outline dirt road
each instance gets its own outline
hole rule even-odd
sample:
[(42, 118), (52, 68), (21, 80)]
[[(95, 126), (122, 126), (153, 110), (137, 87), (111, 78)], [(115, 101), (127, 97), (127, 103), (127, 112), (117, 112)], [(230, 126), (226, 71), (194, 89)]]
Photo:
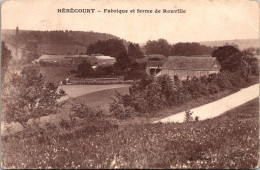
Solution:
[[(258, 97), (259, 95), (259, 84), (257, 84), (241, 90), (235, 93), (216, 101), (208, 104), (191, 109), (189, 109), (193, 112), (192, 116), (194, 117), (198, 116), (199, 120), (203, 120), (213, 118), (218, 116), (229, 110), (230, 110), (243, 104)], [(163, 122), (161, 123), (180, 122), (184, 122), (185, 116), (185, 112), (181, 112), (159, 120), (152, 122), (154, 123)]]

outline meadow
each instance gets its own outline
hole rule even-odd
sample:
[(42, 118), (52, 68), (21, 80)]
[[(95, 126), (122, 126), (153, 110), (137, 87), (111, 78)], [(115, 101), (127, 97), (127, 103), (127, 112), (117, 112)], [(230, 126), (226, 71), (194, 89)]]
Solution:
[(158, 124), (142, 123), (125, 126), (112, 126), (106, 123), (106, 121), (96, 120), (97, 126), (90, 127), (88, 122), (83, 123), (80, 129), (78, 128), (67, 129), (60, 127), (50, 128), (49, 137), (45, 138), (41, 136), (34, 135), (27, 137), (22, 134), (6, 138), (2, 138), (2, 148), (1, 152), (3, 168), (107, 168), (212, 168), (234, 168), (245, 169), (256, 168), (258, 164), (259, 154), (259, 99), (255, 99), (239, 107), (229, 111), (218, 117), (208, 120), (182, 123)]

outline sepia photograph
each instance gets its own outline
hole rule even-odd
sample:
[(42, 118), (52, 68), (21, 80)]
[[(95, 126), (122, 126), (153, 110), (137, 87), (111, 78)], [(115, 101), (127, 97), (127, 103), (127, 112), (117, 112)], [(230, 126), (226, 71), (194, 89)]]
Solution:
[(1, 168), (6, 169), (252, 169), (259, 168), (259, 69), (260, 51), (259, 22), (260, 16), (259, 1), (248, 0), (72, 0), (6, 0), (1, 2)]

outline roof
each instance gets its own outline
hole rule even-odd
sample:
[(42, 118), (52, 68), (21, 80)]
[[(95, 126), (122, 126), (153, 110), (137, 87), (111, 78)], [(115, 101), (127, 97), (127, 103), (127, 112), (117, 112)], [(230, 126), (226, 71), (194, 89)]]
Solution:
[(168, 69), (178, 69), (197, 70), (217, 70), (221, 67), (220, 66), (215, 57), (186, 57), (182, 56), (175, 57), (177, 56), (170, 56), (172, 57), (168, 57), (163, 66), (163, 68)]
[(164, 63), (163, 61), (162, 61), (149, 61), (148, 63), (147, 61), (147, 66), (152, 67), (159, 67), (157, 66), (162, 67)]
[(145, 55), (145, 57), (152, 58), (165, 58), (165, 56), (160, 54), (151, 54), (149, 55)]
[(94, 57), (101, 60), (104, 59), (116, 59), (114, 57), (108, 56), (96, 56)]
[(41, 60), (52, 60), (50, 59), (55, 60), (59, 60), (69, 58), (78, 58), (83, 57), (81, 58), (86, 57), (91, 57), (87, 55), (43, 55), (38, 59)]

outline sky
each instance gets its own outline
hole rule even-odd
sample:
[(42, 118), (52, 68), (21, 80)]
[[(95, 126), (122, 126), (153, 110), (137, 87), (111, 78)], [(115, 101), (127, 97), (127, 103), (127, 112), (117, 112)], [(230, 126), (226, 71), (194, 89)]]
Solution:
[[(126, 40), (138, 43), (144, 43), (149, 40), (156, 40), (160, 38), (166, 39), (169, 43), (184, 42), (212, 41), (219, 40), (246, 39), (259, 39), (259, 2), (251, 0), (160, 0), (8, 0), (2, 3), (1, 14), (1, 29), (15, 29), (18, 25), (20, 30), (63, 30), (90, 31), (106, 33), (112, 34)], [(187, 13), (130, 13), (131, 9), (152, 10), (158, 9), (160, 10), (165, 9), (170, 10), (183, 9)], [(57, 13), (57, 9), (63, 8), (70, 9), (70, 8), (79, 9), (96, 9), (95, 13)], [(128, 14), (110, 13), (104, 13), (103, 9), (111, 9), (128, 10)], [(103, 12), (96, 12), (99, 10)]]

